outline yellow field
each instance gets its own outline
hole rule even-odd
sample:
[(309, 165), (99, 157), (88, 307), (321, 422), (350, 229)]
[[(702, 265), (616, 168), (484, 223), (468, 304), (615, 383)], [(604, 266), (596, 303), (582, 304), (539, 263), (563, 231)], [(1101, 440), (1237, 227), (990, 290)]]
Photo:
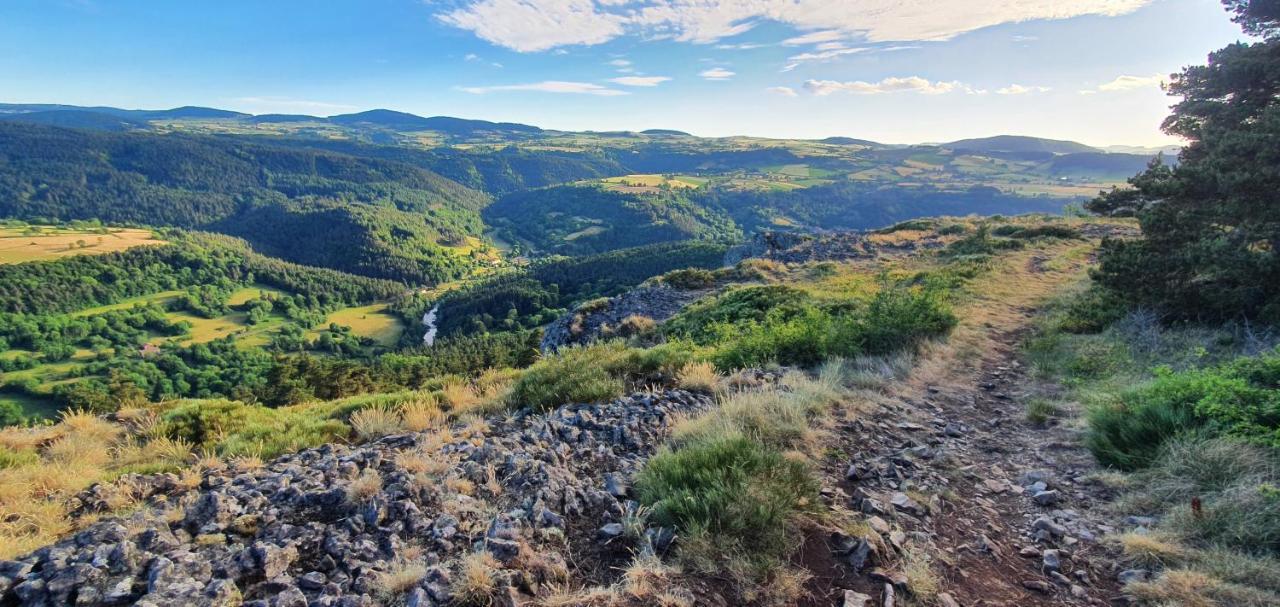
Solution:
[(605, 183), (613, 185), (616, 190), (635, 193), (651, 192), (664, 184), (673, 188), (697, 188), (706, 183), (708, 179), (679, 175), (669, 177), (658, 174), (636, 174), (609, 178), (601, 180)]
[(581, 238), (596, 235), (607, 231), (606, 228), (599, 226), (590, 226), (577, 232), (566, 235), (563, 239), (566, 241), (572, 241)]
[(1002, 189), (1021, 195), (1036, 195), (1045, 194), (1057, 196), (1068, 196), (1095, 197), (1101, 191), (1115, 184), (1010, 184), (1001, 186)]
[(138, 229), (107, 229), (106, 233), (99, 233), (89, 230), (78, 230), (62, 228), (38, 227), (40, 234), (27, 234), (27, 228), (0, 228), (0, 264), (9, 264), (51, 259), (82, 254), (99, 254), (122, 251), (133, 247), (164, 244), (163, 240), (156, 239), (151, 231)]
[[(394, 346), (398, 341), (405, 328), (401, 320), (390, 312), (387, 304), (383, 303), (340, 310), (329, 315), (326, 321), (326, 327), (330, 323), (350, 327), (355, 335), (370, 338), (385, 346)], [(320, 333), (318, 329), (308, 336), (313, 338)]]

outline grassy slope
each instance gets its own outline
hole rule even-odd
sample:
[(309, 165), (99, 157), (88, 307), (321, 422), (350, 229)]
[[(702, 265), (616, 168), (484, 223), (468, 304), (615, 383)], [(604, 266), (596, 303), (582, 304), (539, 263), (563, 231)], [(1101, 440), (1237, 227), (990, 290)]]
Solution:
[[(32, 235), (24, 234), (26, 228), (0, 228), (0, 264), (6, 264), (45, 260), (84, 254), (100, 254), (121, 251), (137, 246), (165, 244), (163, 240), (157, 239), (150, 230), (136, 229), (112, 229), (105, 234), (89, 230), (80, 230), (65, 228), (42, 228), (41, 233)], [(83, 241), (84, 247), (78, 246)]]

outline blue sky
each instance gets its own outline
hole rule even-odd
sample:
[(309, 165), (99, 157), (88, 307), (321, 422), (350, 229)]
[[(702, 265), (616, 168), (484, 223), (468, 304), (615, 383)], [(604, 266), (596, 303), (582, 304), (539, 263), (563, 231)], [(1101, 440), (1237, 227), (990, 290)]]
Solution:
[(0, 100), (153, 108), (200, 104), (257, 113), (335, 114), (382, 107), (422, 114), (524, 122), (548, 128), (595, 130), (674, 128), (708, 136), (741, 135), (812, 138), (839, 135), (906, 144), (1009, 133), (1079, 140), (1091, 144), (1156, 145), (1172, 141), (1157, 129), (1171, 101), (1159, 88), (1160, 78), (1243, 36), (1215, 0), (324, 0), (228, 0), (193, 2), (158, 0), (5, 0), (0, 6)]

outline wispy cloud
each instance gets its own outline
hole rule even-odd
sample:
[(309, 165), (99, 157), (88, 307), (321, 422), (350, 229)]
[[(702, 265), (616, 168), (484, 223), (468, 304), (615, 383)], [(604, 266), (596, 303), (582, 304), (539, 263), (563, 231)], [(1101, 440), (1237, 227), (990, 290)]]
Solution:
[(766, 89), (766, 90), (771, 93), (787, 97), (798, 97), (798, 93), (793, 88), (784, 86), (777, 86)]
[(577, 94), (601, 96), (618, 96), (630, 94), (625, 91), (609, 88), (598, 84), (567, 81), (544, 81), (535, 83), (473, 87), (461, 87), (462, 91), (474, 94), (486, 94), (498, 92), (538, 92), (562, 94)]
[(640, 87), (653, 87), (673, 79), (669, 77), (657, 76), (627, 76), (610, 79), (609, 82), (625, 86)]
[(720, 67), (710, 68), (699, 73), (699, 76), (707, 80), (722, 81), (731, 79), (737, 73)]
[(1047, 92), (1051, 90), (1049, 87), (1037, 86), (1025, 86), (1018, 84), (1011, 84), (1007, 86), (996, 90), (996, 94), (1003, 95), (1021, 95)]
[(1118, 92), (1146, 88), (1157, 87), (1161, 85), (1165, 78), (1163, 75), (1157, 74), (1156, 75), (1144, 76), (1122, 75), (1111, 81), (1103, 84), (1093, 89), (1086, 89), (1079, 91), (1082, 94), (1088, 95), (1100, 93)]
[(784, 40), (782, 44), (789, 46), (803, 46), (813, 44), (838, 41), (843, 40), (849, 37), (848, 33), (837, 30), (820, 30)]
[(503, 64), (496, 62), (489, 61), (473, 53), (465, 55), (464, 60), (468, 62), (486, 64), (496, 68), (504, 68)]
[(824, 96), (836, 93), (846, 93), (860, 95), (875, 95), (891, 93), (914, 93), (930, 95), (937, 95), (960, 91), (978, 93), (969, 86), (959, 82), (932, 81), (918, 76), (909, 77), (891, 77), (875, 82), (857, 81), (807, 80), (804, 85), (805, 89), (818, 96)]
[(715, 48), (722, 50), (750, 50), (769, 47), (772, 44), (758, 43), (738, 43), (734, 44), (717, 44)]
[(249, 96), (233, 98), (228, 100), (242, 111), (258, 114), (265, 113), (280, 113), (322, 115), (329, 115), (353, 111), (357, 106), (344, 104), (276, 96)]
[(842, 56), (866, 52), (870, 49), (867, 47), (849, 48), (839, 47), (832, 48), (828, 47), (824, 50), (820, 50), (817, 52), (810, 52), (794, 55), (788, 58), (789, 64), (798, 64), (808, 62), (814, 62), (829, 61)]
[(809, 33), (792, 38), (800, 45), (854, 38), (872, 42), (901, 42), (949, 39), (963, 33), (1000, 24), (1095, 15), (1114, 16), (1131, 13), (1154, 0), (1025, 0), (994, 2), (990, 0), (950, 0), (944, 3), (915, 0), (762, 0), (727, 2), (704, 0), (458, 0), (436, 18), (449, 25), (468, 30), (486, 41), (522, 52), (542, 51), (564, 46), (600, 44), (628, 34), (695, 43), (712, 43), (749, 31), (763, 21), (776, 21)]

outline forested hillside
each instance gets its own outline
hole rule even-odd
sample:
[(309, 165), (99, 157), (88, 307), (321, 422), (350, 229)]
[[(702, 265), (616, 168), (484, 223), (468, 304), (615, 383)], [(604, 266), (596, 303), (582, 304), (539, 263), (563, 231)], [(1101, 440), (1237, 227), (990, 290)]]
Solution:
[[(0, 122), (0, 215), (25, 219), (96, 219), (108, 222), (210, 229), (235, 234), (291, 260), (411, 282), (427, 282), (460, 276), (469, 262), (447, 249), (482, 231), (477, 211), (489, 201), (487, 196), (424, 169), (399, 162), (320, 151), (266, 146), (242, 140), (134, 133), (112, 134)], [(372, 253), (387, 261), (381, 269), (360, 259)]]

